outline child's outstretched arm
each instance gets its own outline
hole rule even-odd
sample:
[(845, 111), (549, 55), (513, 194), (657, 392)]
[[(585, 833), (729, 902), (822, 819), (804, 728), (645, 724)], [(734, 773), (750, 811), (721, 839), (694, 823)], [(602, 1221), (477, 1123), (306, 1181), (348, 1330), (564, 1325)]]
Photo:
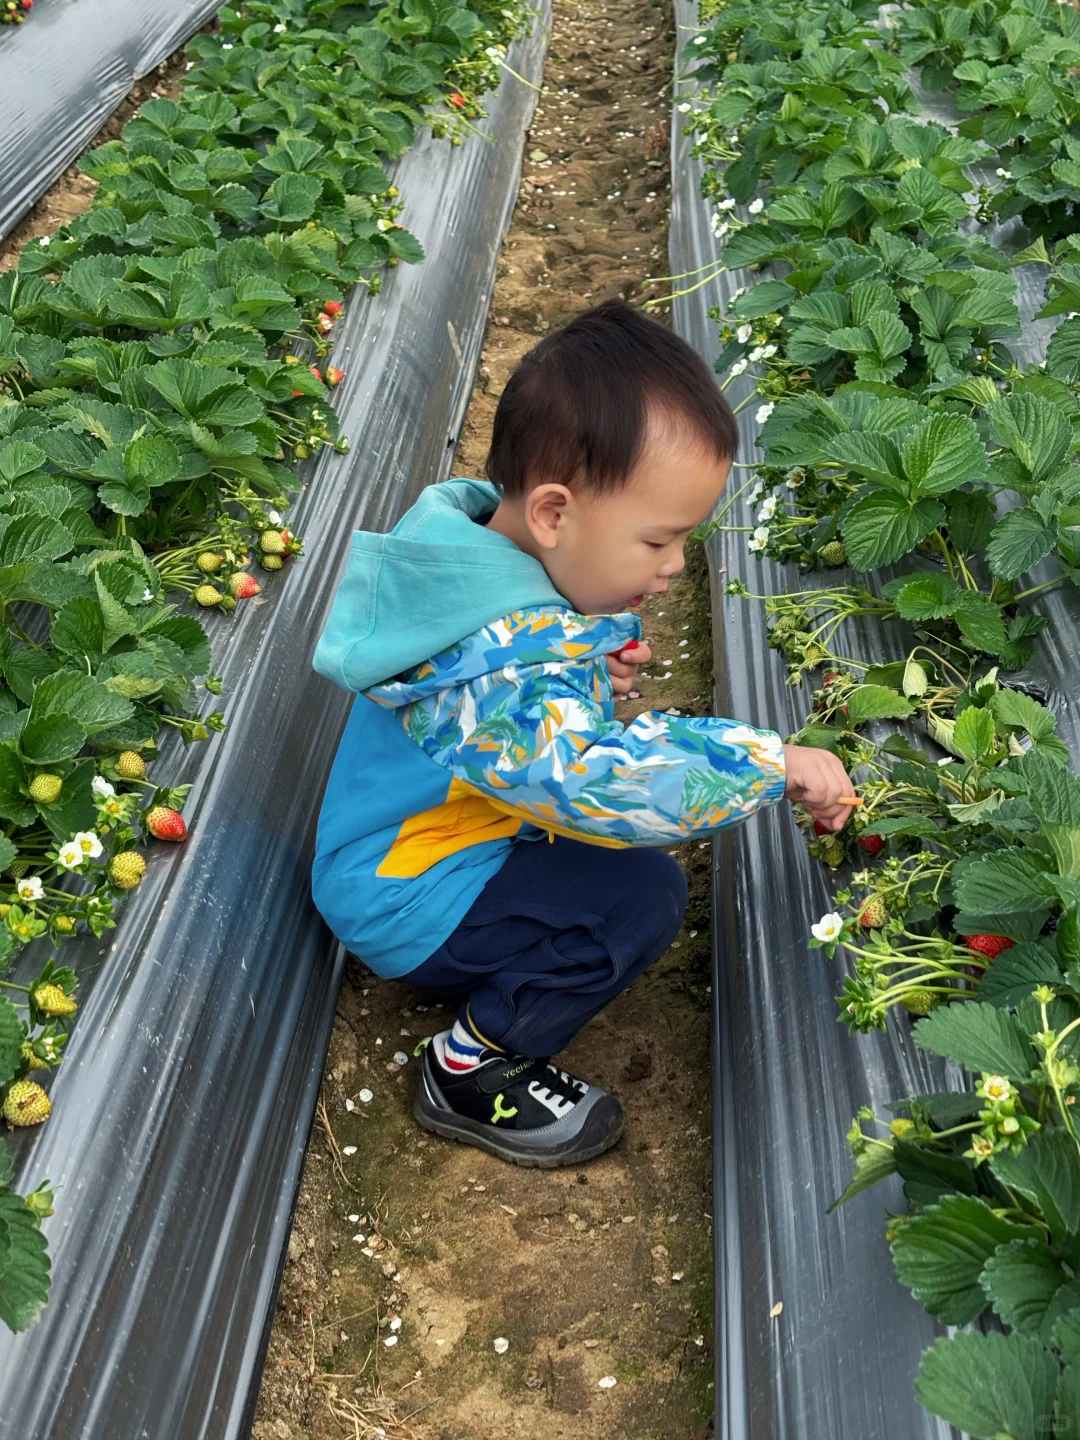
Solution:
[(720, 718), (684, 718), (648, 711), (628, 725), (606, 719), (590, 665), (545, 666), (488, 677), (482, 693), (467, 685), (410, 708), (405, 727), (418, 744), (458, 780), (521, 818), (544, 828), (596, 840), (636, 844), (667, 844), (720, 830), (785, 797), (806, 804), (829, 828), (840, 828), (850, 809), (838, 800), (852, 785), (840, 762), (827, 752), (784, 746), (778, 734)]

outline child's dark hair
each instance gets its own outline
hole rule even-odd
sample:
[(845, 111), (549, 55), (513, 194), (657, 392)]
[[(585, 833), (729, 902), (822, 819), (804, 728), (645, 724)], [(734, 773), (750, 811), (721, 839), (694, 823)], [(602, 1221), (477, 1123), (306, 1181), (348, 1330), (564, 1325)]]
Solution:
[(625, 484), (639, 458), (645, 441), (646, 421), (650, 405), (680, 419), (720, 461), (732, 457), (739, 439), (735, 418), (706, 363), (684, 340), (621, 301), (608, 301), (578, 316), (526, 354), (505, 387), (497, 407), (485, 472), (507, 497), (522, 496), (536, 483), (551, 480), (567, 483), (575, 479), (593, 491), (615, 491)]

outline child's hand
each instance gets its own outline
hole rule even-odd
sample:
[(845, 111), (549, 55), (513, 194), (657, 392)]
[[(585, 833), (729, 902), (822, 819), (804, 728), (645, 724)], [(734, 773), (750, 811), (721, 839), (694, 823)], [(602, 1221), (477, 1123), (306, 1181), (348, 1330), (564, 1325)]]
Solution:
[(616, 695), (626, 695), (635, 685), (638, 667), (652, 659), (652, 653), (648, 645), (639, 641), (632, 641), (606, 657)]
[(839, 803), (839, 797), (853, 795), (853, 783), (839, 759), (829, 751), (810, 747), (784, 745), (784, 751), (787, 777), (785, 795), (791, 802), (804, 804), (814, 819), (832, 831), (840, 831), (847, 821), (853, 806)]

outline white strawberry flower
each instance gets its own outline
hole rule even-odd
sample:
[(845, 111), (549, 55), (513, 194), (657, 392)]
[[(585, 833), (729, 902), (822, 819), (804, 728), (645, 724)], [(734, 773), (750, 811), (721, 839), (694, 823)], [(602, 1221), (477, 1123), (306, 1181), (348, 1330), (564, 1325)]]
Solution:
[(144, 589), (143, 598), (143, 603), (148, 602), (153, 600), (154, 594), (152, 590), (148, 587)]
[(805, 471), (800, 467), (796, 467), (787, 472), (785, 483), (786, 487), (791, 490), (796, 490), (805, 481)]
[(17, 885), (17, 892), (20, 899), (27, 902), (32, 902), (41, 899), (43, 895), (43, 885), (39, 876), (29, 876), (19, 881)]
[(769, 496), (761, 505), (758, 515), (759, 522), (765, 522), (771, 519), (775, 514), (777, 507), (777, 501), (775, 497)]
[(995, 172), (996, 176), (1003, 179), (1011, 179), (1012, 177), (1011, 171), (1004, 168), (998, 167)]
[(757, 198), (748, 205), (748, 213), (755, 215), (759, 214), (763, 211), (765, 201), (761, 198)]
[(983, 1076), (982, 1082), (977, 1088), (977, 1093), (988, 1100), (999, 1102), (1004, 1102), (1011, 1098), (1014, 1092), (1010, 1081), (1004, 1076), (987, 1074)]
[(83, 863), (85, 857), (81, 848), (73, 839), (67, 842), (59, 848), (58, 856), (59, 862), (67, 869), (74, 869)]
[(273, 27), (274, 33), (285, 33), (287, 29), (286, 23), (279, 23)]
[(90, 831), (77, 832), (73, 839), (72, 843), (78, 846), (85, 857), (93, 859), (101, 855), (103, 848), (100, 840), (94, 832)]
[(224, 43), (221, 48), (226, 51), (230, 51), (233, 47), (231, 43)]
[(721, 221), (720, 216), (715, 214), (712, 221), (712, 229), (714, 236), (718, 239), (724, 239), (731, 229), (729, 223)]
[(768, 359), (775, 355), (778, 347), (774, 344), (769, 344), (762, 347), (762, 358)]
[(752, 539), (748, 543), (749, 550), (753, 552), (758, 552), (763, 551), (768, 543), (770, 532), (767, 526), (759, 526), (754, 530)]
[(268, 513), (268, 518), (271, 524), (276, 526), (281, 524), (282, 517), (278, 511), (272, 508)]
[(730, 375), (735, 376), (743, 374), (747, 368), (748, 364), (746, 358), (741, 358), (733, 363), (730, 369)]
[(833, 911), (824, 915), (819, 922), (811, 926), (812, 935), (823, 943), (831, 943), (839, 938), (843, 928), (843, 921), (841, 916)]
[(747, 322), (737, 327), (736, 336), (740, 343), (746, 343), (751, 337), (753, 333), (753, 326)]
[(755, 482), (748, 495), (748, 504), (755, 505), (761, 497), (764, 491), (764, 483), (760, 478)]
[(681, 102), (677, 108), (679, 113), (684, 114), (688, 113), (692, 108), (690, 102)]
[(39, 244), (44, 247), (48, 247), (51, 243), (52, 236), (47, 235), (39, 237)]
[(721, 211), (729, 211), (734, 210), (736, 203), (733, 198), (729, 197), (717, 202), (716, 208)]
[(755, 421), (758, 425), (762, 425), (766, 422), (773, 412), (775, 405), (772, 401), (759, 407), (755, 415)]
[(96, 774), (93, 778), (91, 787), (93, 792), (98, 795), (107, 798), (115, 795), (115, 787), (106, 779), (102, 776)]
[(384, 218), (377, 220), (377, 229), (384, 232), (392, 228), (392, 222)]
[(696, 45), (701, 45), (707, 43), (707, 36), (703, 35), (698, 35), (700, 36), (695, 37), (693, 43)]
[(766, 352), (765, 347), (758, 345), (749, 353), (749, 362), (757, 362), (765, 358)]

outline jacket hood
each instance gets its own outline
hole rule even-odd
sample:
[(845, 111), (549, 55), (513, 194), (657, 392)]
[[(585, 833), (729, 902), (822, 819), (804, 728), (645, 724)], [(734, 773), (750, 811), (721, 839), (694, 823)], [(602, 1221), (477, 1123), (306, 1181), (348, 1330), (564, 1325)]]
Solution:
[(361, 691), (415, 667), (510, 612), (543, 607), (571, 608), (553, 585), (542, 565), (504, 536), (476, 522), (495, 510), (501, 497), (493, 484), (467, 479), (455, 479), (427, 487), (413, 506), (388, 534), (354, 531), (345, 570), (313, 657), (314, 669), (348, 691)]

